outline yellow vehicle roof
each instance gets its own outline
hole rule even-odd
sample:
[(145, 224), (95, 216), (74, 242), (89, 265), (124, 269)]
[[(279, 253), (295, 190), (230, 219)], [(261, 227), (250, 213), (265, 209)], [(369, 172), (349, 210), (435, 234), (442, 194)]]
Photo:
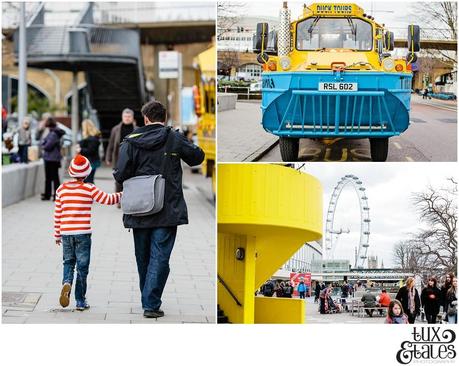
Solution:
[(208, 49), (204, 51), (197, 56), (196, 55), (195, 61), (202, 73), (208, 78), (215, 78), (216, 66), (216, 48), (217, 47), (213, 46)]

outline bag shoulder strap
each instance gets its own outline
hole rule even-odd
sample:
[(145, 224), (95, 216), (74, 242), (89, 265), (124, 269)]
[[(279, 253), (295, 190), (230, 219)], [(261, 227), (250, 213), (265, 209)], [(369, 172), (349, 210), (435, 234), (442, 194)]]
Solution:
[(169, 159), (168, 158), (170, 155), (174, 140), (173, 136), (174, 134), (171, 127), (169, 126), (165, 128), (167, 128), (167, 136), (165, 144), (164, 152), (159, 172), (163, 175), (163, 178), (165, 176), (164, 172), (165, 172), (166, 163)]

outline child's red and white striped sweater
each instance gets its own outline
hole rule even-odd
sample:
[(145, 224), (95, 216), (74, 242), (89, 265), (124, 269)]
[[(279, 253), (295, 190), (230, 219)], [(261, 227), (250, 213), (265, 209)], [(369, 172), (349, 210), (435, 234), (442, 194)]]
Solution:
[(78, 181), (72, 181), (61, 184), (56, 192), (54, 219), (54, 235), (57, 240), (63, 235), (69, 235), (86, 234), (91, 233), (91, 209), (94, 201), (102, 204), (111, 205), (119, 203), (122, 193), (117, 193), (109, 194), (98, 189), (95, 185)]

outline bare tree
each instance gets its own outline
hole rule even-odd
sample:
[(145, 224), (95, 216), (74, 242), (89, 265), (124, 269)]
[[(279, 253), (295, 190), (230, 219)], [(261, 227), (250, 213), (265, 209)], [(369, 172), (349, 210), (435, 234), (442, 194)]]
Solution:
[(418, 249), (419, 255), (427, 259), (427, 265), (431, 268), (438, 268), (447, 272), (451, 271), (456, 273), (457, 267), (457, 238), (456, 234), (457, 222), (457, 183), (450, 177), (447, 188), (435, 189), (431, 186), (424, 192), (420, 192), (413, 194), (413, 202), (419, 214), (420, 221), (425, 224), (426, 228), (422, 228), (415, 234), (411, 240), (412, 244)]
[(246, 3), (236, 2), (222, 1), (217, 3), (217, 39), (221, 39), (224, 34), (230, 32), (234, 27), (240, 20), (243, 12), (246, 6)]
[(411, 243), (402, 241), (394, 245), (393, 254), (393, 258), (395, 266), (404, 270), (408, 269), (408, 265), (410, 254), (410, 244)]
[(428, 187), (425, 191), (414, 193), (411, 198), (418, 213), (422, 228), (411, 234), (409, 238), (396, 244), (393, 250), (393, 258), (396, 267), (420, 275), (425, 281), (428, 276), (439, 276), (447, 272), (457, 272), (457, 239), (456, 235), (457, 215), (457, 183), (453, 178), (449, 178), (447, 186), (439, 189)]
[[(453, 40), (457, 39), (457, 1), (450, 1), (434, 2), (430, 2), (413, 3), (413, 8), (416, 18), (420, 20), (421, 24), (421, 29), (424, 27), (428, 28), (437, 35), (442, 38)], [(441, 50), (440, 46), (435, 49), (425, 51), (437, 57), (439, 54), (446, 60), (457, 64), (457, 52)]]
[(239, 54), (237, 51), (229, 50), (223, 50), (218, 52), (219, 70), (220, 73), (220, 69), (225, 71), (225, 73), (230, 73), (232, 68), (237, 68), (239, 65)]
[(435, 270), (427, 266), (428, 262), (428, 257), (421, 255), (420, 249), (417, 247), (416, 243), (411, 240), (405, 240), (407, 241), (402, 241), (396, 244), (394, 247), (393, 257), (395, 265), (399, 268), (412, 273), (415, 275), (419, 275), (424, 278), (433, 275), (437, 274)]

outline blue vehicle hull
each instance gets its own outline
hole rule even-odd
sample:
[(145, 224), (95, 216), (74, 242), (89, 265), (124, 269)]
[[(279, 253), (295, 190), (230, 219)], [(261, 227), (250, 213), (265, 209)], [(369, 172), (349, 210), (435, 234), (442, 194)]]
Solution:
[[(357, 138), (378, 138), (398, 135), (407, 129), (409, 125), (409, 118), (412, 74), (402, 73), (335, 71), (307, 71), (303, 72), (266, 72), (262, 74), (263, 87), (262, 92), (262, 125), (266, 131), (281, 137), (312, 138), (334, 138), (338, 137)], [(318, 91), (319, 82), (341, 82), (358, 84), (358, 91)]]

